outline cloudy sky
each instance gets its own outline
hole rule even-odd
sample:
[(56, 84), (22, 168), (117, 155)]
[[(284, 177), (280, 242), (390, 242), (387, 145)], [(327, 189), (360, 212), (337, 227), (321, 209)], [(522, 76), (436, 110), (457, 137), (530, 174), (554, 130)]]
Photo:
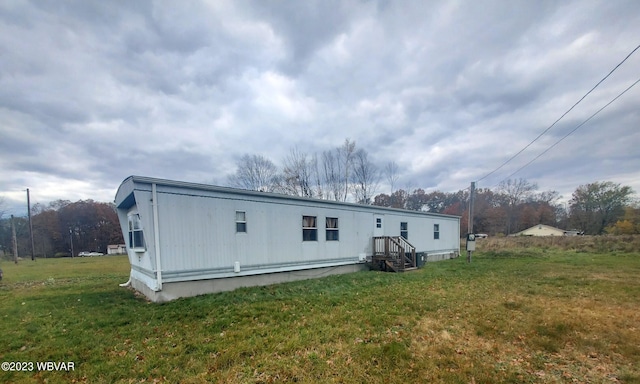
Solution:
[[(32, 1), (0, 1), (0, 190), (6, 213), (25, 214), (25, 189), (30, 187), (32, 202), (47, 203), (55, 199), (112, 201), (120, 182), (130, 174), (225, 185), (239, 157), (246, 153), (263, 155), (279, 165), (292, 147), (311, 154), (334, 148), (350, 137), (381, 166), (395, 160), (401, 171), (399, 186), (456, 192), (479, 179), (478, 187), (491, 188), (545, 150), (640, 78), (640, 51), (635, 53), (568, 115), (508, 165), (483, 178), (537, 137), (640, 44), (640, 1), (598, 1), (186, 1)], [(567, 200), (578, 185), (606, 180), (629, 185), (640, 193), (640, 88), (639, 84), (532, 164), (512, 176), (538, 183), (540, 190), (558, 190)], [(378, 192), (388, 192), (389, 187), (382, 181)]]

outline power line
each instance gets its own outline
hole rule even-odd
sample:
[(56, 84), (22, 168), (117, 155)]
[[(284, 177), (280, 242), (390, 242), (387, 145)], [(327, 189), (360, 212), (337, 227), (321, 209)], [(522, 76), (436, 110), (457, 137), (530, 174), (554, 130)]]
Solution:
[(507, 180), (520, 171), (532, 163), (553, 148), (562, 141), (581, 127), (619, 98), (623, 95), (638, 83), (640, 82), (640, 78), (632, 84), (622, 92), (613, 99), (606, 104), (584, 121), (577, 126), (537, 156), (530, 161), (502, 180), (499, 184), (504, 181)]
[(636, 51), (640, 49), (640, 45), (638, 45), (619, 63), (603, 78), (583, 96), (570, 108), (564, 113), (554, 122), (534, 139), (518, 152), (503, 163), (498, 167), (481, 178), (476, 181), (480, 181), (486, 178), (501, 169), (524, 151), (534, 143), (547, 132), (552, 128), (563, 118), (570, 112), (581, 102), (594, 90), (605, 80), (614, 72)]

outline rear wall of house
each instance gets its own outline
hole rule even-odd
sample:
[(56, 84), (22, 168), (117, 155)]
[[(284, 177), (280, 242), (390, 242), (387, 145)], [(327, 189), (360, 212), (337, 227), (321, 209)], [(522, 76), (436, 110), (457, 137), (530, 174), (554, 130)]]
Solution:
[[(382, 210), (378, 212), (374, 209), (365, 212), (351, 207), (340, 207), (314, 202), (295, 201), (265, 197), (236, 195), (205, 191), (202, 195), (188, 194), (178, 188), (158, 186), (159, 237), (163, 275), (179, 280), (205, 275), (233, 273), (234, 262), (239, 262), (242, 271), (344, 263), (356, 263), (361, 254), (371, 255), (376, 217), (382, 217), (385, 236), (400, 236), (401, 222), (407, 223), (409, 241), (416, 246), (417, 251), (458, 250), (458, 218), (406, 215)], [(303, 216), (316, 217), (316, 241), (303, 241)], [(327, 240), (325, 224), (327, 218), (338, 218), (338, 241)], [(238, 232), (236, 224), (237, 212), (244, 212), (246, 232)], [(148, 245), (153, 243), (153, 230), (144, 230)], [(434, 239), (434, 227), (437, 223), (439, 227), (439, 239)]]

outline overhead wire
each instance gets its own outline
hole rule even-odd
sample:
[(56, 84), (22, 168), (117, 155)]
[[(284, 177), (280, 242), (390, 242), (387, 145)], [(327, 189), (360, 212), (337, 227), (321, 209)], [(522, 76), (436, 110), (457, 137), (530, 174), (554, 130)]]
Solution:
[(573, 129), (530, 161), (503, 179), (499, 184), (507, 180), (520, 171), (535, 161), (557, 145), (593, 118), (623, 95), (632, 88), (638, 83), (640, 82), (640, 78), (637, 80), (627, 88), (589, 117)]
[(557, 124), (557, 123), (569, 113), (591, 93), (603, 82), (621, 66), (629, 57), (639, 49), (640, 49), (640, 45), (638, 45), (619, 63), (604, 77), (595, 85), (584, 95), (555, 121), (541, 133), (524, 147), (514, 155), (512, 156), (498, 167), (476, 181), (482, 181), (502, 168), (507, 164), (517, 157)]

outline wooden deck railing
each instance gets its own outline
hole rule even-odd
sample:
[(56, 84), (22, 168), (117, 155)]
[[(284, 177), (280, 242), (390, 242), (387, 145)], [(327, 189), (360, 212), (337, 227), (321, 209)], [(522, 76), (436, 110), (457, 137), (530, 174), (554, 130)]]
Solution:
[(387, 266), (396, 271), (403, 271), (409, 268), (416, 268), (416, 254), (415, 247), (402, 237), (400, 236), (395, 237), (387, 236), (378, 236), (373, 238), (374, 245), (373, 260), (375, 262), (383, 262)]

